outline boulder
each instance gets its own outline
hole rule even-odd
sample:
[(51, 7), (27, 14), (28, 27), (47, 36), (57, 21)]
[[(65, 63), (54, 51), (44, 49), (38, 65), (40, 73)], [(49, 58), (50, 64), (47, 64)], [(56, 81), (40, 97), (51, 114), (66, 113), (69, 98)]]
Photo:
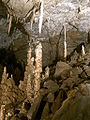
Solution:
[(84, 69), (88, 79), (90, 79), (90, 67), (88, 66), (84, 66)]
[(65, 78), (69, 77), (71, 67), (66, 63), (61, 61), (57, 63), (55, 72), (54, 77), (56, 78), (60, 78), (61, 77), (63, 79), (67, 79)]
[(64, 100), (64, 99), (68, 98), (67, 97), (66, 93), (62, 90), (60, 90), (60, 91), (52, 105), (51, 109), (53, 114), (61, 107)]
[(81, 82), (84, 80), (82, 79), (81, 79), (76, 76), (77, 77), (74, 76), (72, 77), (71, 77), (64, 81), (60, 88), (66, 91), (70, 90), (74, 88), (76, 86)]
[(53, 103), (54, 101), (54, 94), (53, 93), (49, 93), (47, 96), (48, 101), (49, 103)]
[(81, 93), (85, 96), (90, 96), (90, 84), (86, 83), (87, 84), (82, 84), (80, 85), (80, 89)]
[(43, 87), (49, 90), (48, 91), (48, 92), (55, 93), (59, 88), (58, 84), (55, 82), (51, 80), (49, 80), (45, 82), (44, 83)]
[(83, 71), (81, 67), (76, 67), (72, 68), (70, 73), (70, 77), (77, 78), (78, 78), (78, 74), (79, 76)]
[[(54, 115), (52, 120), (83, 120), (81, 119), (85, 120), (89, 120), (90, 118), (90, 92), (89, 94), (90, 90), (90, 84), (84, 84), (84, 85), (82, 84), (80, 89), (76, 90), (76, 93), (75, 91), (71, 92), (70, 96), (64, 101), (60, 109), (57, 111), (56, 112)], [(83, 89), (83, 91), (81, 91), (81, 87)]]

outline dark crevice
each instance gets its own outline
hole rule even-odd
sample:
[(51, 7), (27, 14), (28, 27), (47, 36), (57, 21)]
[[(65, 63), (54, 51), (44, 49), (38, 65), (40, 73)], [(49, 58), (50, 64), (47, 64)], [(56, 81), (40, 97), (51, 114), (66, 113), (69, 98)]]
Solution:
[(2, 0), (0, 0), (0, 20), (2, 18), (6, 18), (7, 16), (7, 12), (6, 8), (3, 3)]
[(11, 77), (12, 74), (16, 85), (19, 85), (19, 81), (24, 79), (25, 64), (24, 61), (20, 60), (22, 61), (18, 61), (13, 50), (9, 48), (8, 49), (2, 48), (0, 50), (0, 80), (2, 77), (2, 75), (4, 67), (8, 68), (7, 69), (7, 72), (9, 76), (8, 77), (8, 78)]
[(40, 120), (41, 118), (42, 113), (46, 103), (46, 101), (42, 100), (40, 106), (36, 115), (35, 119), (32, 120)]

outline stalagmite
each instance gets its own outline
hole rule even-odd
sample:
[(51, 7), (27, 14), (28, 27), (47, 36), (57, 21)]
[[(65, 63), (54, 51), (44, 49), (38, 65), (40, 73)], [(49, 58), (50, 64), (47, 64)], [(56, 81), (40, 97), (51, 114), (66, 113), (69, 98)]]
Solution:
[(66, 36), (67, 32), (66, 34), (67, 30), (66, 32), (66, 22), (64, 25), (64, 58), (68, 57), (67, 56), (67, 47)]
[(85, 49), (83, 44), (82, 47), (82, 55), (85, 55)]
[(1, 119), (0, 120), (5, 120), (5, 105), (1, 105)]
[(5, 66), (4, 69), (2, 76), (2, 80), (1, 82), (2, 84), (6, 82), (7, 82), (7, 70)]
[(13, 80), (13, 75), (11, 73), (11, 77)]
[[(34, 102), (35, 98), (39, 95), (40, 85), (40, 81), (42, 69), (42, 47), (41, 43), (38, 43), (37, 47), (36, 45), (35, 54), (36, 58), (32, 57), (31, 54), (32, 50), (30, 46), (29, 48), (27, 58), (27, 70), (26, 68), (27, 73), (26, 71), (27, 75), (26, 73), (27, 78), (25, 77), (27, 81), (26, 91), (28, 100), (29, 100), (31, 104)], [(34, 64), (35, 61), (35, 66)]]
[(12, 116), (9, 112), (6, 116), (5, 120), (10, 120), (11, 115)]
[(35, 81), (34, 88), (35, 92), (35, 96), (36, 98), (38, 94), (40, 89), (40, 80), (42, 69), (42, 46), (40, 42), (36, 47), (35, 52), (36, 53), (36, 57), (35, 62), (36, 62), (35, 69)]
[(10, 34), (12, 22), (12, 16), (10, 16), (8, 29), (8, 36)]
[(49, 73), (50, 75), (49, 71), (50, 73), (48, 65), (45, 70), (45, 77), (46, 79), (49, 78)]
[(26, 85), (27, 96), (28, 100), (32, 103), (34, 98), (34, 64), (33, 66), (34, 59), (31, 58), (31, 47), (29, 47), (27, 58), (27, 87)]
[(44, 7), (43, 9), (44, 5), (44, 1), (42, 0), (40, 0), (41, 3), (40, 14), (39, 27), (39, 34), (41, 34), (42, 25), (43, 19), (43, 11)]

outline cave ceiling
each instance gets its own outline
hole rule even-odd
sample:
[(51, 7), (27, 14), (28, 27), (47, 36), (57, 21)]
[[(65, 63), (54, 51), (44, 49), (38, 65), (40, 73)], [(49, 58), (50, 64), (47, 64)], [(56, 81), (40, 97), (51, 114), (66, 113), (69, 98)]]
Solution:
[[(44, 9), (43, 20), (42, 31), (41, 35), (42, 37), (49, 36), (53, 36), (59, 34), (63, 27), (63, 24), (67, 23), (67, 29), (72, 29), (74, 27), (76, 30), (85, 31), (87, 32), (90, 28), (90, 2), (89, 4), (88, 0), (44, 0)], [(6, 14), (8, 14), (14, 17), (16, 21), (20, 21), (18, 22), (23, 23), (25, 29), (28, 31), (30, 30), (30, 22), (33, 12), (34, 8), (35, 8), (34, 25), (33, 23), (32, 30), (32, 34), (37, 37), (39, 36), (38, 28), (40, 13), (40, 0), (2, 0), (3, 4), (6, 8), (6, 13), (4, 11), (4, 14), (8, 13)]]

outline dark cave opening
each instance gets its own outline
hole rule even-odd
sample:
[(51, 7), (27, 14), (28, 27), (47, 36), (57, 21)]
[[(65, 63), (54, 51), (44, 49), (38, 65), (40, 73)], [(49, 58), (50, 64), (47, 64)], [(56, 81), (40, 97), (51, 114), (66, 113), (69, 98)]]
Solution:
[(19, 85), (19, 81), (24, 79), (25, 64), (23, 60), (19, 60), (17, 59), (13, 50), (9, 48), (5, 49), (7, 48), (1, 48), (0, 51), (0, 82), (2, 78), (2, 74), (5, 66), (7, 68), (8, 78), (11, 77), (12, 74), (16, 85), (18, 86)]

